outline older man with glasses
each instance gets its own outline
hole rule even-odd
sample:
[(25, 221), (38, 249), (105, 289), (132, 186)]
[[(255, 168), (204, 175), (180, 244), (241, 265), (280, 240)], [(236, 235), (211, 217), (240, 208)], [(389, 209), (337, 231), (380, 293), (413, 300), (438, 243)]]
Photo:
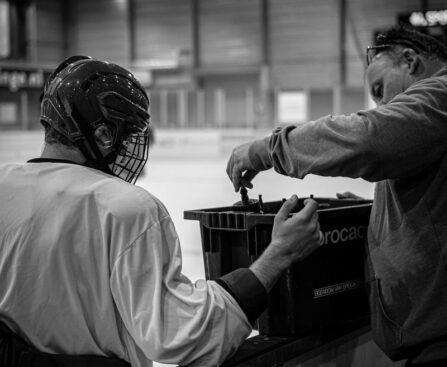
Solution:
[(407, 366), (447, 366), (447, 197), (446, 193), (447, 181), (447, 47), (431, 37), (408, 28), (396, 27), (377, 37), (375, 45), (368, 47), (366, 77), (369, 90), (378, 107), (344, 116), (327, 116), (311, 122), (277, 128), (270, 137), (236, 147), (228, 161), (227, 172), (236, 190), (242, 187), (253, 187), (251, 182), (258, 172), (273, 168), (279, 173), (301, 179), (308, 175), (359, 177), (376, 183), (374, 202), (368, 232), (367, 278), (370, 284), (371, 325), (375, 341), (392, 360), (407, 359)]

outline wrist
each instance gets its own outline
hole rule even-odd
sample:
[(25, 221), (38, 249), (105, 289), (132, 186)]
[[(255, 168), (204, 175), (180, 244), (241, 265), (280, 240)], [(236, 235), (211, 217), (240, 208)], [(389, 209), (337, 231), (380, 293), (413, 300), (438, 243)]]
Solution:
[(292, 263), (291, 257), (285, 255), (280, 253), (274, 243), (271, 243), (264, 252), (254, 264), (250, 268), (255, 275), (265, 288), (267, 292), (269, 292), (283, 272), (289, 267)]
[(271, 158), (269, 152), (269, 137), (267, 137), (262, 139), (256, 140), (249, 146), (248, 153), (248, 158), (253, 170), (258, 171), (262, 171), (272, 168), (272, 163)]
[(293, 261), (293, 254), (287, 251), (284, 251), (284, 244), (280, 241), (273, 239), (262, 255), (267, 258), (270, 263), (273, 263), (284, 271), (285, 270), (292, 265)]

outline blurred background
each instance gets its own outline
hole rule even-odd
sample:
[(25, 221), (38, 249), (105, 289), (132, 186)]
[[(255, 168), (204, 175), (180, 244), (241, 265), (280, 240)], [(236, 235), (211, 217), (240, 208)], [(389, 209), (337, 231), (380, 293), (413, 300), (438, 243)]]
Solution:
[[(184, 273), (193, 279), (204, 277), (201, 255), (201, 243), (198, 224), (182, 220), (185, 210), (231, 205), (240, 199), (225, 174), (227, 158), (237, 144), (268, 135), (274, 127), (289, 123), (300, 123), (329, 114), (347, 114), (374, 106), (364, 85), (365, 49), (380, 31), (400, 22), (407, 23), (447, 43), (447, 2), (443, 0), (151, 0), (0, 0), (0, 162), (23, 162), (40, 154), (43, 138), (39, 117), (39, 95), (44, 82), (50, 73), (64, 58), (76, 54), (87, 55), (119, 64), (131, 70), (146, 88), (151, 100), (150, 108), (153, 138), (149, 161), (143, 176), (137, 183), (159, 197), (169, 209), (180, 236), (184, 253)], [(335, 196), (337, 192), (352, 191), (363, 197), (373, 198), (373, 185), (362, 180), (310, 176), (302, 180), (292, 179), (267, 171), (255, 178), (251, 196), (263, 195), (264, 201), (275, 201), (295, 193), (299, 195)]]
[[(225, 172), (227, 158), (234, 146), (268, 134), (274, 127), (289, 123), (300, 123), (329, 114), (347, 114), (374, 106), (364, 85), (365, 49), (379, 32), (402, 21), (447, 42), (447, 1), (441, 0), (156, 0), (0, 0), (0, 162), (23, 162), (40, 154), (43, 136), (39, 120), (39, 95), (45, 79), (64, 58), (76, 54), (87, 55), (119, 64), (131, 70), (146, 88), (151, 100), (150, 112), (154, 135), (149, 162), (142, 177), (137, 183), (160, 198), (170, 211), (182, 243), (185, 274), (193, 280), (204, 277), (199, 224), (183, 220), (184, 210), (228, 206), (239, 200)], [(367, 198), (373, 197), (373, 184), (360, 180), (309, 176), (302, 180), (292, 179), (267, 171), (255, 178), (251, 196), (263, 195), (264, 201), (275, 201), (292, 194), (330, 197), (347, 190)]]

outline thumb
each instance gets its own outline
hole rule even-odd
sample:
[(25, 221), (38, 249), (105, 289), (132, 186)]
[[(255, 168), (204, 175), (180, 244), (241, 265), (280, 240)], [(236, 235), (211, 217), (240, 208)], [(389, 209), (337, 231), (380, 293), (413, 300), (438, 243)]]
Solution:
[(295, 207), (296, 206), (298, 201), (298, 197), (296, 195), (292, 195), (289, 199), (285, 201), (281, 207), (276, 215), (276, 218), (281, 221), (285, 221), (288, 217), (290, 213)]
[(253, 188), (253, 184), (251, 182), (255, 176), (260, 172), (252, 170), (247, 170), (243, 176), (241, 180), (242, 185), (249, 188)]
[(243, 177), (244, 179), (248, 181), (252, 181), (253, 179), (259, 172), (254, 170), (247, 170)]

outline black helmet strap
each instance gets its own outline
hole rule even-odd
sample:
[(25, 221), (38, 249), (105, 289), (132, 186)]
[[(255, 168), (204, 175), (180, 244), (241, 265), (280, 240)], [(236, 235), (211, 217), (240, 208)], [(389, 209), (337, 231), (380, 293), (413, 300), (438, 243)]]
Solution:
[(109, 174), (113, 174), (108, 165), (109, 161), (113, 161), (115, 153), (113, 152), (104, 157), (97, 146), (93, 132), (89, 124), (78, 124), (75, 117), (77, 115), (76, 111), (73, 111), (69, 103), (65, 98), (61, 98), (67, 118), (66, 122), (68, 129), (70, 132), (70, 139), (76, 144), (83, 154), (86, 159), (85, 166), (97, 169)]

